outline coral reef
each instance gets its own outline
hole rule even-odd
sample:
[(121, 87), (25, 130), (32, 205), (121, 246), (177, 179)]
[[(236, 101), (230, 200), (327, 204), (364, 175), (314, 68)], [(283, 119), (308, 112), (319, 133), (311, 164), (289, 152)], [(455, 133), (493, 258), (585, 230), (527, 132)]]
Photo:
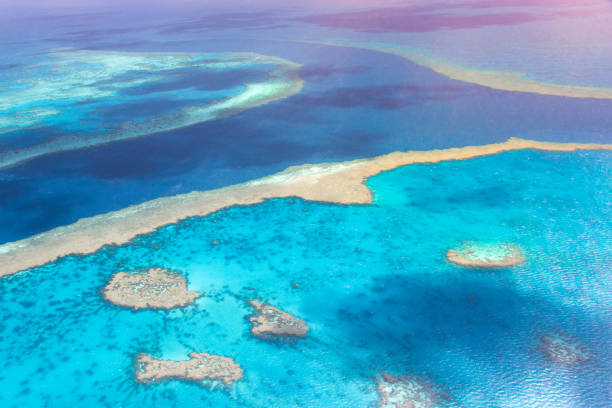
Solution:
[(167, 309), (189, 305), (202, 294), (187, 290), (185, 278), (181, 276), (160, 268), (152, 268), (145, 272), (132, 274), (121, 272), (114, 275), (103, 291), (104, 298), (108, 301), (117, 305), (130, 307), (136, 310), (145, 308), (160, 309)]
[(211, 380), (217, 380), (228, 386), (241, 379), (243, 375), (243, 371), (239, 364), (236, 364), (233, 359), (226, 357), (218, 356), (205, 353), (196, 353), (194, 352), (189, 355), (190, 359), (183, 361), (159, 360), (151, 357), (143, 353), (138, 356), (136, 362), (136, 379), (141, 382), (146, 383), (156, 382), (165, 379), (170, 379), (175, 378), (194, 381)]
[(248, 318), (252, 325), (251, 329), (251, 333), (255, 336), (260, 338), (267, 339), (278, 337), (305, 337), (309, 329), (304, 321), (297, 318), (287, 313), (267, 304), (262, 304), (255, 301), (251, 301), (248, 303), (256, 309), (257, 314)]

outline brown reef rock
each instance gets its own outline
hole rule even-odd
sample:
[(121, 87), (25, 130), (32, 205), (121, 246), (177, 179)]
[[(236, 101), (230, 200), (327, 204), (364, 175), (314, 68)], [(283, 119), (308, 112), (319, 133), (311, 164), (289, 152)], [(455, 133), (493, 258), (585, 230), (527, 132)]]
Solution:
[(251, 301), (248, 303), (256, 309), (257, 314), (248, 318), (252, 325), (251, 330), (252, 335), (260, 338), (267, 339), (284, 336), (301, 338), (305, 337), (309, 329), (304, 321), (297, 318), (268, 304), (263, 304), (256, 301)]
[(175, 378), (194, 381), (213, 380), (217, 380), (228, 386), (241, 379), (243, 375), (243, 369), (232, 358), (213, 355), (205, 353), (196, 353), (194, 352), (189, 355), (190, 359), (183, 361), (159, 360), (142, 353), (137, 357), (135, 374), (138, 381), (144, 383), (150, 383), (162, 380)]
[(104, 298), (108, 301), (117, 305), (130, 307), (136, 310), (148, 308), (155, 309), (167, 309), (184, 306), (193, 303), (194, 300), (202, 295), (197, 292), (187, 290), (185, 277), (159, 268), (153, 268), (141, 273), (133, 273), (119, 272), (114, 275), (103, 291)]

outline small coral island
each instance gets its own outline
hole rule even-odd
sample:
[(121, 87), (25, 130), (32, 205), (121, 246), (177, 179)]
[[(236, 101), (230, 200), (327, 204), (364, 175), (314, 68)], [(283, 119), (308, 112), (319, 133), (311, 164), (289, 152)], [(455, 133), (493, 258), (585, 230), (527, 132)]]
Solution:
[(243, 371), (239, 364), (236, 364), (232, 358), (213, 355), (205, 353), (196, 353), (194, 352), (189, 355), (190, 359), (184, 361), (158, 360), (143, 353), (138, 356), (136, 362), (136, 369), (135, 376), (138, 381), (144, 383), (150, 383), (162, 380), (175, 378), (194, 381), (200, 381), (207, 380), (220, 381), (228, 387), (243, 377)]
[(251, 301), (248, 303), (256, 309), (257, 314), (248, 318), (252, 325), (251, 332), (253, 336), (264, 339), (272, 339), (282, 337), (288, 337), (301, 338), (305, 337), (309, 329), (304, 321), (297, 318), (268, 304), (263, 304), (256, 301)]
[(197, 292), (187, 290), (185, 278), (181, 276), (160, 268), (152, 268), (145, 272), (132, 274), (124, 272), (116, 273), (103, 291), (104, 298), (108, 301), (121, 306), (131, 307), (135, 310), (147, 308), (158, 309), (167, 309), (184, 306), (193, 303), (194, 300), (202, 295)]
[(557, 364), (570, 365), (578, 364), (589, 359), (590, 356), (586, 349), (575, 340), (564, 334), (560, 333), (561, 334), (547, 334), (542, 336), (540, 347), (542, 351), (549, 360)]
[(443, 400), (451, 399), (448, 395), (441, 393), (432, 386), (426, 382), (417, 378), (408, 376), (400, 376), (396, 377), (386, 373), (382, 373), (380, 378), (377, 378), (377, 390), (379, 397), (379, 407), (384, 408), (431, 408), (443, 406)]
[(499, 244), (479, 245), (472, 243), (464, 243), (461, 248), (448, 250), (446, 257), (448, 261), (461, 266), (470, 267), (479, 267), (483, 268), (494, 267), (507, 267), (516, 265), (523, 262), (525, 259), (520, 250), (515, 246), (507, 243)]

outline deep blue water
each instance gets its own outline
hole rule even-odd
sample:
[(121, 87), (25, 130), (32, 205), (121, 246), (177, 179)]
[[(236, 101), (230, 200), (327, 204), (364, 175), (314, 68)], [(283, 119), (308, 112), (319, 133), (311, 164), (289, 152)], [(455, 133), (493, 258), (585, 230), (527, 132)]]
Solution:
[[(243, 112), (236, 116), (173, 131), (88, 149), (59, 153), (33, 160), (17, 167), (0, 171), (0, 199), (3, 209), (0, 213), (0, 243), (16, 240), (89, 216), (114, 210), (162, 196), (215, 188), (267, 175), (296, 164), (353, 159), (387, 153), (394, 150), (427, 149), (499, 142), (513, 136), (550, 141), (609, 142), (609, 130), (612, 126), (611, 100), (562, 98), (493, 90), (448, 79), (400, 58), (368, 51), (273, 41), (198, 40), (164, 45), (146, 42), (128, 47), (133, 51), (165, 51), (208, 52), (252, 51), (267, 55), (275, 55), (303, 64), (302, 76), (306, 82), (303, 91), (293, 97)], [(178, 92), (187, 85), (209, 91), (261, 77), (261, 71), (244, 70), (188, 75), (184, 71), (176, 78), (136, 88), (147, 96), (137, 95), (127, 111), (124, 106), (106, 107), (98, 112), (106, 123), (117, 123), (130, 117), (134, 111), (149, 115), (179, 108), (186, 102), (154, 97), (156, 92), (167, 86)], [(53, 127), (29, 131), (28, 143), (48, 132), (58, 132)], [(91, 42), (65, 40), (63, 45), (87, 47)]]
[[(345, 206), (276, 198), (257, 206), (235, 207), (201, 218), (192, 218), (141, 237), (128, 245), (107, 247), (92, 255), (71, 257), (0, 280), (0, 304), (4, 314), (0, 326), (0, 405), (8, 407), (122, 406), (291, 407), (374, 407), (376, 402), (374, 377), (382, 371), (419, 376), (445, 390), (453, 397), (447, 406), (608, 408), (611, 397), (612, 287), (608, 278), (612, 245), (610, 152), (557, 153), (521, 151), (464, 161), (403, 167), (371, 178), (367, 183), (375, 192), (374, 204)], [(188, 288), (204, 293), (192, 306), (179, 310), (134, 312), (105, 303), (99, 293), (114, 272), (155, 266), (167, 268), (187, 276)], [(133, 379), (134, 357), (142, 351), (160, 358), (183, 359), (192, 351), (232, 356), (245, 370), (245, 377), (228, 390), (210, 390), (194, 383), (171, 381), (142, 386)], [(249, 333), (247, 300), (257, 297), (304, 319), (311, 329), (306, 340), (279, 344), (253, 339)], [(464, 241), (513, 243), (525, 252), (527, 263), (507, 269), (479, 270), (457, 267), (445, 261), (444, 253)], [(583, 344), (592, 358), (577, 366), (563, 366), (547, 360), (538, 347), (540, 335), (563, 332)]]

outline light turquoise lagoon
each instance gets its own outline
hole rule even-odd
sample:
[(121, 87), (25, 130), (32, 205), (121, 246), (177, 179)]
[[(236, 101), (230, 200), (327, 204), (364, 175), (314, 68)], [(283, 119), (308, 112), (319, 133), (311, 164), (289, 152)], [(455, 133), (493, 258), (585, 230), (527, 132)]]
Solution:
[[(89, 256), (74, 256), (0, 280), (0, 304), (4, 315), (0, 325), (0, 406), (95, 407), (374, 407), (378, 401), (375, 379), (383, 372), (418, 377), (442, 390), (450, 397), (440, 403), (450, 407), (607, 407), (612, 389), (612, 365), (608, 357), (612, 344), (612, 284), (608, 278), (612, 245), (612, 181), (610, 152), (549, 153), (529, 150), (507, 153), (470, 160), (407, 166), (375, 176), (366, 182), (374, 192), (374, 204), (346, 206), (277, 198), (259, 205), (231, 208), (171, 225), (119, 247), (109, 246)], [(168, 311), (133, 311), (104, 302), (100, 292), (112, 275), (120, 270), (134, 272), (151, 267), (163, 267), (186, 276), (189, 289), (204, 293), (192, 306)], [(175, 380), (146, 385), (134, 381), (134, 360), (141, 351), (163, 359), (183, 360), (193, 351), (232, 357), (245, 370), (243, 379), (228, 388)], [(251, 337), (247, 318), (252, 312), (246, 301), (262, 299), (306, 321), (310, 329), (305, 340), (270, 342)], [(446, 251), (465, 242), (493, 245), (508, 242), (520, 248), (527, 260), (516, 267), (493, 269), (462, 268), (445, 261)], [(573, 365), (557, 362), (542, 351), (542, 339), (551, 335), (570, 339), (585, 351), (587, 358)]]

